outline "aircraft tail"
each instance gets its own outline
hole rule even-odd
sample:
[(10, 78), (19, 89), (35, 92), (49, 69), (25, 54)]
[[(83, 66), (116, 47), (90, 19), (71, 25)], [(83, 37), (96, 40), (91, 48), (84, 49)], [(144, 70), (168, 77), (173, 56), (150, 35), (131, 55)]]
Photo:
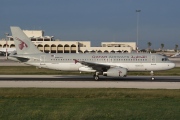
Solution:
[(17, 53), (18, 54), (35, 54), (40, 53), (42, 52), (37, 49), (37, 48), (25, 34), (19, 27), (12, 26), (14, 27), (10, 27), (11, 29), (12, 34), (14, 41)]

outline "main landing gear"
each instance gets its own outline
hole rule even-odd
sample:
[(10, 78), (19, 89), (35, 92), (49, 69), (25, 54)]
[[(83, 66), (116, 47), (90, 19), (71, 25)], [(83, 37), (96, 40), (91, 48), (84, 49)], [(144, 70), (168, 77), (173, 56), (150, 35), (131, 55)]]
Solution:
[(151, 80), (152, 80), (156, 79), (153, 77), (154, 73), (152, 70), (150, 73), (151, 77), (152, 75)]
[(99, 80), (99, 76), (98, 72), (94, 72), (96, 73), (93, 75), (94, 80), (98, 81)]

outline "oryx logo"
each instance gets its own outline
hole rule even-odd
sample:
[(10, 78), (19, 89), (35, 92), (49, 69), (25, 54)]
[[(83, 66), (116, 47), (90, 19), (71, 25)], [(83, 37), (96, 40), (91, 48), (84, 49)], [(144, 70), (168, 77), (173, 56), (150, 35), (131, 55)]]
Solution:
[(15, 39), (19, 41), (20, 41), (19, 48), (21, 51), (25, 46), (27, 49), (28, 46), (25, 42), (18, 38)]

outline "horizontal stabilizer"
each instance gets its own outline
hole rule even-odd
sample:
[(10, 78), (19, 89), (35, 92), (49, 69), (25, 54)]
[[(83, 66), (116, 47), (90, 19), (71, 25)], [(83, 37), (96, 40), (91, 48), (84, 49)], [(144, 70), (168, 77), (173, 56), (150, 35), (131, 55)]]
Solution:
[(15, 56), (11, 55), (9, 57), (15, 58), (19, 61), (22, 62), (26, 62), (31, 59), (23, 57), (22, 57), (14, 55)]

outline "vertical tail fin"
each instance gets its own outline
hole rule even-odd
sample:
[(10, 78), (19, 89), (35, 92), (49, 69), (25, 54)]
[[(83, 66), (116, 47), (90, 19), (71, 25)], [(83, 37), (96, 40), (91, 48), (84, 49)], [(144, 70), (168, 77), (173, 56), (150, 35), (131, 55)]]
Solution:
[(11, 27), (10, 26), (12, 34), (14, 41), (17, 52), (17, 54), (33, 54), (40, 53), (42, 52), (37, 49), (37, 48), (25, 34), (19, 27), (13, 27), (15, 26)]

